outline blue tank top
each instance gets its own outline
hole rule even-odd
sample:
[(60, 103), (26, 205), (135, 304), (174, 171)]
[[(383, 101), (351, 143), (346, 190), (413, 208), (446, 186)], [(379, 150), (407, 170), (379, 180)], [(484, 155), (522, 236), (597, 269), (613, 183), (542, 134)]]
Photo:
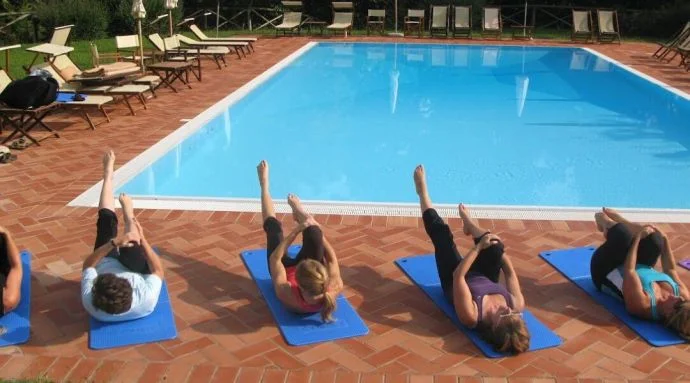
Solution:
[(492, 281), (482, 274), (474, 272), (469, 272), (465, 278), (473, 299), (477, 306), (478, 312), (477, 321), (478, 323), (482, 321), (482, 307), (483, 297), (486, 295), (499, 294), (503, 296), (509, 307), (513, 308), (512, 296), (503, 285), (496, 283)]
[(654, 293), (653, 286), (654, 283), (663, 282), (667, 283), (672, 287), (674, 296), (679, 296), (680, 293), (678, 284), (667, 274), (660, 272), (649, 266), (645, 265), (636, 265), (636, 272), (640, 279), (643, 291), (647, 293), (650, 298), (651, 313), (654, 320), (659, 320), (656, 304), (656, 297)]

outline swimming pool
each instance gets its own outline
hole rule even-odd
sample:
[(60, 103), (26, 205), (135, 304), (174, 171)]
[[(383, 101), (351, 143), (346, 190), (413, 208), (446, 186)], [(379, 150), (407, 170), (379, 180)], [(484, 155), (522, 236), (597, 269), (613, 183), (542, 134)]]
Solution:
[[(594, 51), (577, 48), (361, 43), (310, 43), (246, 87), (222, 101), (120, 169), (116, 175), (115, 188), (131, 194), (145, 206), (222, 210), (257, 209), (258, 188), (255, 166), (263, 158), (271, 163), (272, 196), (282, 198), (290, 191), (326, 210), (331, 205), (341, 214), (360, 214), (413, 209), (417, 201), (411, 177), (415, 164), (425, 163), (432, 199), (441, 204), (465, 203), (492, 207), (503, 212), (508, 206), (517, 209), (579, 211), (601, 206), (656, 210), (690, 208), (690, 158), (689, 145), (690, 102), (686, 95), (624, 67)], [(73, 204), (93, 205), (97, 199), (97, 186), (76, 199)]]

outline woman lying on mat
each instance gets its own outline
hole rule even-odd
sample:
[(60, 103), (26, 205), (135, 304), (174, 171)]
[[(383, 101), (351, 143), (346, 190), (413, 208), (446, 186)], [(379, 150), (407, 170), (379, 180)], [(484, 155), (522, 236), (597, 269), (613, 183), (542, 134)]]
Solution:
[[(257, 168), (261, 192), (263, 227), (267, 237), (267, 250), (269, 268), (277, 298), (292, 311), (299, 313), (313, 313), (320, 312), (322, 320), (329, 322), (333, 320), (332, 315), (336, 307), (336, 298), (343, 287), (338, 263), (335, 252), (323, 234), (317, 222), (304, 210), (298, 197), (294, 195), (288, 195), (288, 203), (292, 209), (293, 217), (298, 224), (284, 239), (281, 224), (276, 218), (269, 190), (269, 170), (267, 161), (261, 161)], [(301, 232), (303, 239), (302, 248), (294, 259), (287, 256), (287, 249)]]
[[(433, 207), (427, 189), (424, 167), (420, 165), (414, 170), (414, 180), (421, 207), (425, 229), (434, 246), (437, 269), (444, 294), (453, 305), (461, 323), (470, 328), (476, 328), (484, 340), (493, 345), (497, 352), (520, 353), (529, 350), (530, 336), (521, 313), (525, 305), (518, 279), (509, 257), (504, 252), (504, 246), (499, 237), (479, 227), (470, 217), (464, 205), (458, 206), (463, 223), (463, 233), (474, 238), (474, 246), (465, 257), (461, 256), (454, 242), (452, 232)], [(498, 283), (501, 270), (505, 276), (506, 287)]]
[(19, 251), (8, 230), (0, 226), (0, 296), (2, 300), (0, 307), (0, 317), (16, 308), (20, 301), (20, 295), (22, 279), (22, 264)]
[[(590, 265), (592, 279), (597, 289), (603, 291), (623, 300), (628, 312), (638, 317), (662, 322), (668, 327), (678, 332), (683, 338), (690, 339), (690, 294), (687, 287), (680, 279), (675, 267), (675, 260), (666, 235), (657, 228), (629, 222), (613, 209), (605, 208), (594, 215), (598, 230), (604, 234), (605, 241), (593, 254)], [(663, 272), (655, 271), (654, 266), (660, 257)]]
[(153, 312), (157, 304), (161, 289), (164, 275), (162, 263), (145, 238), (140, 224), (135, 220), (132, 200), (123, 193), (118, 197), (122, 207), (124, 220), (124, 234), (117, 235), (118, 220), (115, 212), (112, 179), (115, 156), (110, 150), (103, 156), (103, 185), (100, 197), (97, 226), (97, 232), (94, 252), (84, 260), (81, 285), (82, 295), (82, 302), (87, 312), (97, 319), (103, 321), (123, 321), (145, 317)]

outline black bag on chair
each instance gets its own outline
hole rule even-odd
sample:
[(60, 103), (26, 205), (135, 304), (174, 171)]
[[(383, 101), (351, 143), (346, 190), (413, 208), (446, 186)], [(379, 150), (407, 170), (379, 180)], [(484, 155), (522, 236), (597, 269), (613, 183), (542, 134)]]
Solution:
[(32, 76), (28, 76), (22, 79), (13, 81), (0, 94), (0, 101), (12, 108), (23, 109), (35, 108), (50, 104), (56, 100), (59, 86), (58, 82), (53, 77)]

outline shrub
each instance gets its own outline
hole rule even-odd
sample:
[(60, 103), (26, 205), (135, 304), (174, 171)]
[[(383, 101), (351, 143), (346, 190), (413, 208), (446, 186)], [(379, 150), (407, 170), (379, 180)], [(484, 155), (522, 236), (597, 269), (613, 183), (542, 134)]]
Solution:
[[(109, 33), (112, 35), (131, 34), (135, 32), (136, 24), (131, 14), (132, 0), (106, 0), (104, 3), (110, 15), (110, 22), (108, 28)], [(163, 14), (167, 14), (165, 7), (165, 0), (146, 0), (144, 3), (147, 13), (147, 20), (143, 20), (144, 33), (148, 32), (148, 24), (158, 16)], [(182, 19), (183, 11), (182, 13), (183, 2), (180, 0), (177, 8), (173, 10), (173, 20), (175, 25)], [(164, 24), (162, 29), (167, 31), (167, 20), (164, 20), (160, 22)]]
[(71, 24), (75, 26), (72, 32), (71, 39), (97, 39), (105, 36), (106, 29), (108, 24), (108, 13), (100, 0), (45, 0), (35, 5), (35, 14), (43, 28), (49, 33), (56, 26)]

